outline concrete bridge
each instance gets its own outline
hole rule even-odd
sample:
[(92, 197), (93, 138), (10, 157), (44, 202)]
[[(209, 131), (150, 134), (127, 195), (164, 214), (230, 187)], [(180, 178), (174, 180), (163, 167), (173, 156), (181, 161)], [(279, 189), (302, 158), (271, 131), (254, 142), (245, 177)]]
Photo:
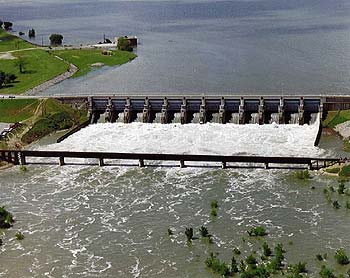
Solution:
[(266, 124), (274, 122), (281, 124), (309, 124), (316, 120), (317, 115), (322, 118), (326, 115), (327, 111), (334, 110), (350, 109), (350, 96), (282, 96), (241, 96), (224, 95), (224, 96), (136, 96), (91, 96), (84, 98), (72, 98), (66, 97), (57, 99), (65, 102), (80, 101), (84, 100), (87, 104), (91, 119), (91, 123), (102, 122), (115, 122), (130, 123), (135, 121), (146, 123), (179, 123), (183, 124), (190, 123), (205, 123), (207, 122), (245, 124), (249, 123), (262, 124)]
[[(60, 166), (68, 164), (67, 159), (74, 158), (95, 159), (99, 166), (107, 166), (106, 160), (115, 160), (128, 161), (132, 160), (137, 161), (140, 167), (145, 167), (147, 161), (177, 161), (181, 168), (186, 167), (186, 162), (212, 162), (221, 163), (216, 166), (211, 164), (211, 167), (234, 168), (244, 167), (255, 168), (259, 168), (264, 167), (265, 169), (272, 168), (294, 169), (297, 167), (301, 169), (307, 168), (311, 170), (316, 170), (342, 162), (339, 158), (322, 158), (300, 157), (274, 157), (252, 156), (241, 156), (237, 155), (233, 156), (215, 155), (201, 155), (179, 154), (163, 154), (141, 153), (119, 153), (97, 152), (81, 152), (59, 151), (44, 151), (22, 150), (0, 150), (0, 160), (6, 161), (15, 165), (22, 165), (39, 163), (40, 164), (52, 164), (52, 161), (43, 160), (46, 158), (56, 158)], [(35, 157), (44, 158), (39, 162), (31, 161), (28, 159)], [(89, 165), (90, 163), (79, 162), (79, 164), (83, 163)], [(129, 164), (128, 166), (134, 166)], [(71, 162), (70, 164), (75, 164)]]

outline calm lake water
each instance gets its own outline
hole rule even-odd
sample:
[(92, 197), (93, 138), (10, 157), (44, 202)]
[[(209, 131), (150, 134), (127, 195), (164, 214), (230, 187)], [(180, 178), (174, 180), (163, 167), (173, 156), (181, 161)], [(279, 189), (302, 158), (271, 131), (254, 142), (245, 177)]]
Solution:
[(98, 70), (86, 77), (67, 81), (49, 90), (44, 94), (131, 93), (146, 92), (150, 94), (162, 92), (189, 93), (207, 93), (218, 94), (222, 93), (269, 94), (312, 94), (329, 93), (333, 94), (348, 93), (350, 89), (350, 2), (346, 0), (260, 0), (206, 1), (88, 1), (84, 0), (66, 1), (1, 1), (0, 18), (7, 19), (15, 22), (15, 29), (24, 31), (32, 27), (37, 30), (37, 41), (41, 42), (42, 35), (46, 40), (50, 33), (62, 33), (66, 44), (94, 43), (102, 40), (104, 32), (109, 38), (122, 35), (138, 35), (140, 44), (137, 50), (138, 58), (131, 63), (122, 67)]

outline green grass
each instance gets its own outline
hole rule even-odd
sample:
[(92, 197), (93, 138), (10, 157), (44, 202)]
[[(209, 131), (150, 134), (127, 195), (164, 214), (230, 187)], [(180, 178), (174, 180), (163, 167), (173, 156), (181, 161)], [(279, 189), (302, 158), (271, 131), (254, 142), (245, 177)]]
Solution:
[(327, 168), (326, 167), (325, 172), (330, 173), (339, 173), (340, 169), (339, 167), (336, 167), (332, 168)]
[(23, 121), (33, 116), (34, 113), (36, 108), (39, 103), (39, 101), (35, 99), (0, 99), (0, 122), (12, 123), (16, 122)]
[(8, 33), (1, 29), (0, 30), (0, 52), (10, 51), (20, 49), (31, 48), (35, 47), (35, 46), (19, 38)]
[(26, 91), (65, 72), (69, 67), (65, 62), (58, 59), (43, 50), (29, 50), (15, 53), (12, 54), (17, 57), (20, 56), (24, 57), (27, 63), (24, 67), (24, 73), (20, 73), (17, 65), (16, 67), (16, 60), (0, 60), (0, 66), (1, 70), (7, 73), (13, 73), (18, 77), (15, 83), (10, 84), (10, 86), (1, 88), (0, 91), (1, 94), (18, 94), (22, 93)]
[(329, 111), (326, 118), (323, 122), (323, 126), (326, 127), (333, 128), (337, 125), (345, 122), (350, 120), (350, 110), (342, 110), (340, 111)]
[(350, 177), (350, 165), (344, 165), (340, 171), (339, 174), (339, 176), (346, 177)]
[(114, 66), (123, 64), (128, 62), (132, 60), (137, 57), (135, 54), (129, 52), (123, 51), (113, 51), (113, 56), (102, 55), (101, 50), (95, 49), (78, 49), (76, 50), (62, 50), (52, 51), (52, 53), (64, 59), (77, 66), (79, 69), (73, 77), (78, 77), (86, 74), (91, 71), (91, 64), (102, 63), (108, 66)]

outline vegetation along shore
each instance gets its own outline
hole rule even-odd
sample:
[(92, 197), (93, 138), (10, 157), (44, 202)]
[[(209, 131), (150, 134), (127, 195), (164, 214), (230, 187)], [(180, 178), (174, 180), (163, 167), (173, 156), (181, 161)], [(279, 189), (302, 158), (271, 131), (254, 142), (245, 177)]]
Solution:
[(111, 50), (106, 51), (89, 47), (63, 47), (59, 45), (47, 46), (44, 47), (35, 45), (12, 34), (7, 30), (0, 28), (0, 94), (19, 94), (26, 93), (31, 94), (39, 92), (70, 77), (78, 77), (86, 74), (95, 67), (108, 66), (118, 66), (133, 60), (138, 56), (129, 51)]

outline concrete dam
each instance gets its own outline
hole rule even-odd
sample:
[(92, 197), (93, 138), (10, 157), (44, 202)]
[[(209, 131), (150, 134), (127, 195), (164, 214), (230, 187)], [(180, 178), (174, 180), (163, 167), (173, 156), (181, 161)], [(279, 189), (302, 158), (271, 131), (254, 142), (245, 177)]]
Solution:
[(88, 106), (90, 115), (91, 123), (104, 122), (114, 122), (129, 123), (133, 122), (152, 123), (160, 123), (164, 124), (173, 123), (179, 123), (183, 124), (192, 123), (204, 123), (211, 122), (224, 124), (228, 123), (239, 124), (268, 124), (274, 122), (280, 124), (309, 124), (315, 122), (317, 115), (323, 115), (325, 111), (323, 99), (319, 97), (235, 97), (231, 96), (223, 97), (202, 97), (194, 96), (192, 97), (88, 97)]

